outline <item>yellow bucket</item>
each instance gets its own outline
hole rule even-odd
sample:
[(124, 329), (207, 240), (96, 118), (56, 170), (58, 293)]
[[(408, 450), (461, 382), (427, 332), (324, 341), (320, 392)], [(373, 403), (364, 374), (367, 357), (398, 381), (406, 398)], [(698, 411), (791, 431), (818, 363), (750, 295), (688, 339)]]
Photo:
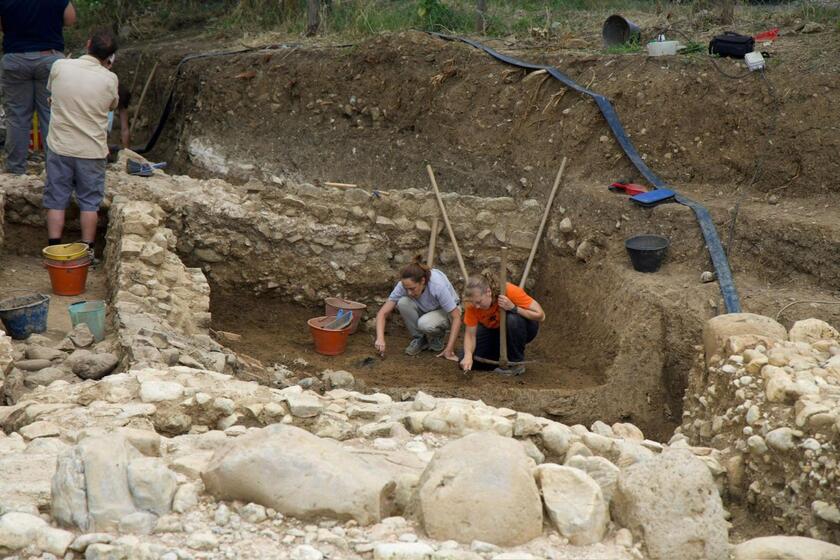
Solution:
[(64, 244), (49, 246), (42, 250), (43, 256), (47, 259), (58, 261), (69, 261), (79, 259), (86, 255), (89, 247), (83, 243), (70, 243), (68, 244)]

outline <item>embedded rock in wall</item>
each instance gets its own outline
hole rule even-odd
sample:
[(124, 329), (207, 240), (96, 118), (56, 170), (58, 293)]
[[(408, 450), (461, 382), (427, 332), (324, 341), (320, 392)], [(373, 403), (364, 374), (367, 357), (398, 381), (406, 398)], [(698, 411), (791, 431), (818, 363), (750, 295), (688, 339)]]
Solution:
[(822, 321), (810, 319), (793, 324), (789, 340), (735, 335), (725, 341), (726, 351), (717, 359), (699, 363), (690, 374), (683, 421), (680, 431), (696, 445), (706, 445), (720, 451), (720, 464), (724, 467), (726, 495), (746, 500), (763, 511), (771, 512), (774, 519), (785, 531), (833, 541), (840, 539), (840, 519), (833, 490), (837, 476), (835, 439), (840, 419), (840, 336), (835, 328)]

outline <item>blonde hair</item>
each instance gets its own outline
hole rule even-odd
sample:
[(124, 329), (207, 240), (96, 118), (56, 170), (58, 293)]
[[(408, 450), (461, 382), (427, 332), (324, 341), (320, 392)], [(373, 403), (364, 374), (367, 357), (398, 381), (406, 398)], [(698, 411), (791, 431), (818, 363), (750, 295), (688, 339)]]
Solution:
[(468, 279), (466, 285), (466, 290), (468, 294), (475, 290), (479, 290), (483, 293), (487, 289), (491, 290), (491, 295), (493, 299), (497, 298), (500, 292), (497, 279), (493, 274), (487, 271), (485, 271), (480, 274), (471, 275)]

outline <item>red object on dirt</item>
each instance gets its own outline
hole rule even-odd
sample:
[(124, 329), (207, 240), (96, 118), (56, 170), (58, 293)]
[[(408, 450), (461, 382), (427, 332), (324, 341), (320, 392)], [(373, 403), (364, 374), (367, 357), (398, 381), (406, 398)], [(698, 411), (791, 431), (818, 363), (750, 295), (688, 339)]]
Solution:
[(323, 327), (337, 318), (334, 316), (323, 316), (314, 318), (308, 320), (308, 324), (315, 344), (315, 351), (320, 354), (331, 356), (342, 354), (345, 350), (350, 332), (350, 326), (340, 330), (328, 329)]
[(630, 183), (613, 182), (609, 187), (609, 190), (626, 194), (632, 196), (643, 193), (648, 192), (646, 188), (641, 185)]
[(773, 41), (778, 38), (779, 28), (773, 28), (769, 30), (759, 33), (754, 36), (754, 40), (757, 42), (762, 42)]

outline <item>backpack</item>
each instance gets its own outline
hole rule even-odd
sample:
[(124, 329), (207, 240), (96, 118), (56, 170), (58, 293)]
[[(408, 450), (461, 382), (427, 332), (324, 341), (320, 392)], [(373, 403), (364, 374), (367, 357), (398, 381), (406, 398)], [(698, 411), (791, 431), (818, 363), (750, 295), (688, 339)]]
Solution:
[(715, 36), (709, 43), (709, 54), (713, 55), (716, 54), (722, 57), (743, 58), (748, 53), (753, 51), (755, 42), (753, 37), (740, 34), (728, 31), (723, 34)]

